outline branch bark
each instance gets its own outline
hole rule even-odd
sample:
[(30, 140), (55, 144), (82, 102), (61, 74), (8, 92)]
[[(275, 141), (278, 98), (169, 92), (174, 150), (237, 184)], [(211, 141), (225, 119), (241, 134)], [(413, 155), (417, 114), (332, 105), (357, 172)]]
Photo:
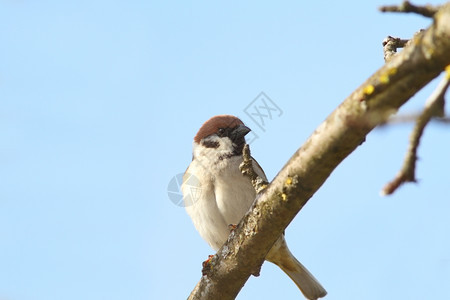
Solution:
[(200, 280), (188, 299), (234, 299), (251, 274), (261, 266), (267, 253), (283, 231), (306, 203), (322, 185), (336, 167), (365, 140), (365, 136), (376, 126), (382, 123), (412, 96), (434, 78), (438, 76), (450, 62), (450, 1), (434, 13), (434, 22), (426, 31), (414, 37), (414, 41), (396, 55), (357, 89), (318, 127), (301, 148), (297, 150), (280, 172), (263, 192), (258, 195), (251, 209), (243, 218), (236, 229), (231, 233), (227, 241), (211, 260), (211, 271)]

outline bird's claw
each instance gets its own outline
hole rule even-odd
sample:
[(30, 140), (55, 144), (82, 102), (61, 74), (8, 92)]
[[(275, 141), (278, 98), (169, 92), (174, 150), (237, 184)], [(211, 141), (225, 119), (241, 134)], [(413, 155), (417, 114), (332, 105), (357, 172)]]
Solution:
[(232, 232), (237, 228), (237, 224), (229, 224), (228, 227), (230, 231), (231, 232)]
[(207, 275), (212, 268), (211, 261), (211, 259), (215, 256), (213, 255), (209, 255), (207, 260), (205, 260), (202, 264), (202, 274), (203, 276)]

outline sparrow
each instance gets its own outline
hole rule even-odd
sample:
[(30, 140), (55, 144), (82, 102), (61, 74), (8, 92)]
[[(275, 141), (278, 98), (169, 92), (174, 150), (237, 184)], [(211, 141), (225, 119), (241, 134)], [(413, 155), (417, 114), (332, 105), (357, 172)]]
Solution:
[[(195, 227), (203, 239), (216, 251), (225, 243), (230, 233), (230, 224), (238, 224), (253, 203), (256, 193), (250, 178), (242, 174), (239, 167), (243, 160), (242, 154), (245, 143), (245, 135), (252, 131), (238, 118), (231, 115), (219, 115), (213, 117), (204, 123), (194, 137), (193, 146), (193, 158), (183, 177), (183, 182), (181, 186), (186, 211), (191, 218)], [(318, 281), (291, 253), (282, 234), (268, 253), (265, 259), (281, 268), (295, 283), (307, 299), (317, 299), (325, 296), (327, 292)], [(256, 161), (252, 158), (253, 169), (263, 180), (267, 181), (264, 171)]]

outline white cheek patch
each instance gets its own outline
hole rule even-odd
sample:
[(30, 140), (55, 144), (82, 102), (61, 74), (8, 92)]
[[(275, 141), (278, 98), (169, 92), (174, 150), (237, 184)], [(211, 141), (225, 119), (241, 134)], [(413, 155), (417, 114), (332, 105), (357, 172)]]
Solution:
[(217, 148), (218, 151), (222, 151), (226, 153), (231, 152), (234, 150), (233, 144), (229, 137), (224, 137), (222, 138), (218, 138), (219, 142), (219, 148)]
[(201, 144), (198, 144), (194, 142), (193, 149), (194, 156), (200, 161), (207, 159), (212, 159), (210, 160), (217, 161), (221, 157), (228, 154), (232, 153), (234, 150), (233, 144), (230, 138), (226, 137), (221, 138), (215, 135), (205, 138), (205, 141), (211, 143), (218, 143), (219, 146), (216, 148), (208, 148)]

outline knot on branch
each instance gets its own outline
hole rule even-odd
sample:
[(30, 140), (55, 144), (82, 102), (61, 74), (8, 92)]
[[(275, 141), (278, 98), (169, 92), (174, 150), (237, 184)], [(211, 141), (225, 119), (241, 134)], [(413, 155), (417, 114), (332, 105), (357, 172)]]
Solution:
[(397, 38), (398, 37), (387, 36), (383, 41), (382, 43), (384, 55), (384, 56), (385, 63), (386, 62), (390, 61), (393, 56), (397, 53), (397, 49), (405, 47), (409, 40)]
[(395, 37), (389, 36), (388, 36), (384, 39), (382, 43), (385, 62), (389, 62), (396, 54), (397, 53), (397, 49), (402, 48), (404, 48), (409, 45), (414, 38), (418, 38), (420, 34), (424, 32), (424, 29), (421, 29), (415, 33), (412, 39), (403, 39)]

